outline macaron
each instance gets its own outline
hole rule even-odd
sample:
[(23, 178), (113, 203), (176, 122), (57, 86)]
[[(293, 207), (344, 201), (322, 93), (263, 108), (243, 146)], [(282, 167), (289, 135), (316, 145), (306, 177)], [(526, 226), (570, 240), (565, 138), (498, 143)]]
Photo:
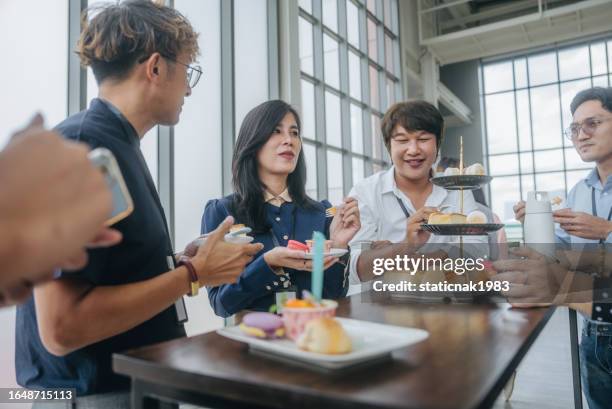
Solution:
[(282, 318), (279, 316), (271, 313), (263, 312), (255, 312), (246, 314), (243, 318), (239, 328), (246, 334), (254, 337), (266, 339), (271, 339), (284, 337), (285, 331)]
[(287, 246), (287, 248), (295, 250), (299, 250), (306, 251), (306, 253), (309, 249), (307, 245), (298, 241), (294, 240), (289, 240)]

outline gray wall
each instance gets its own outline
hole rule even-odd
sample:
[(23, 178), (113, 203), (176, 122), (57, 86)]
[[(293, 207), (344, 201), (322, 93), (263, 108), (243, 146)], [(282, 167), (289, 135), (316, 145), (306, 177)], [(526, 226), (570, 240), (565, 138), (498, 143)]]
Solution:
[(440, 80), (445, 85), (472, 110), (472, 123), (465, 126), (447, 128), (445, 140), (442, 146), (442, 156), (450, 156), (459, 157), (459, 137), (463, 135), (464, 145), (464, 160), (466, 165), (478, 162), (485, 165), (484, 160), (485, 148), (483, 145), (483, 131), (482, 126), (484, 119), (481, 119), (478, 70), (479, 66), (479, 60), (473, 60), (440, 67)]

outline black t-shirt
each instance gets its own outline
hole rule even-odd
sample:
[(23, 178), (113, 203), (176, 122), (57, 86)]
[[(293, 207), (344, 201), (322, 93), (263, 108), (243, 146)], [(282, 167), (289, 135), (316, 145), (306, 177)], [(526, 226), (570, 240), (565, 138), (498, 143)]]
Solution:
[[(167, 257), (172, 255), (172, 248), (162, 207), (139, 146), (140, 141), (134, 129), (115, 107), (99, 99), (94, 99), (88, 109), (66, 119), (55, 129), (68, 138), (88, 143), (92, 148), (104, 147), (112, 151), (118, 162), (134, 203), (134, 211), (130, 216), (113, 226), (124, 234), (122, 242), (112, 248), (89, 250), (89, 264), (80, 271), (62, 274), (66, 276), (76, 276), (96, 286), (112, 286), (147, 280), (169, 271)], [(111, 354), (125, 350), (185, 336), (184, 326), (178, 322), (175, 306), (170, 307), (151, 319), (124, 333), (93, 344), (62, 357), (55, 356), (46, 351), (39, 337), (34, 301), (33, 297), (17, 309), (16, 328), (16, 354), (15, 361), (18, 384), (31, 388), (76, 388), (78, 396), (119, 390), (129, 388), (129, 379), (112, 373)], [(81, 324), (95, 326), (95, 321)]]

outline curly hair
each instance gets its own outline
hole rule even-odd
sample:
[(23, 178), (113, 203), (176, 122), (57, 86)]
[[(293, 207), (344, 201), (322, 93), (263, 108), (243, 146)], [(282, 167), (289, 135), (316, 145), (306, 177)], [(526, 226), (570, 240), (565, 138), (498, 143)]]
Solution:
[(95, 5), (82, 13), (82, 30), (76, 51), (80, 58), (82, 65), (91, 67), (98, 84), (108, 78), (120, 80), (126, 76), (140, 58), (147, 57), (156, 52), (169, 59), (176, 59), (180, 53), (186, 53), (192, 63), (199, 55), (198, 34), (194, 30), (187, 18), (174, 9), (150, 0), (128, 0), (121, 2)]

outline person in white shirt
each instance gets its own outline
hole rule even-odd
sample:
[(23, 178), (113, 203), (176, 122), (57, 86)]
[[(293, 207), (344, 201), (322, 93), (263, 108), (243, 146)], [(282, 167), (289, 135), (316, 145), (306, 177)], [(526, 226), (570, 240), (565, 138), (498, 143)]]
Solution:
[[(381, 125), (384, 142), (390, 154), (393, 165), (390, 169), (374, 174), (355, 185), (348, 196), (358, 199), (361, 218), (361, 228), (350, 243), (351, 250), (350, 267), (350, 284), (370, 281), (375, 277), (372, 271), (373, 259), (394, 257), (398, 254), (413, 254), (425, 244), (459, 243), (458, 236), (435, 236), (422, 229), (421, 225), (431, 213), (441, 210), (445, 212), (460, 212), (460, 193), (456, 191), (448, 191), (433, 184), (430, 180), (443, 138), (444, 120), (438, 109), (427, 101), (410, 101), (395, 104), (385, 114)], [(466, 214), (478, 208), (471, 192), (464, 191), (463, 213)], [(360, 244), (366, 242), (379, 242), (386, 241), (396, 244), (391, 246), (374, 246), (370, 249), (362, 250)], [(464, 241), (474, 243), (487, 243), (487, 236), (476, 236)]]

